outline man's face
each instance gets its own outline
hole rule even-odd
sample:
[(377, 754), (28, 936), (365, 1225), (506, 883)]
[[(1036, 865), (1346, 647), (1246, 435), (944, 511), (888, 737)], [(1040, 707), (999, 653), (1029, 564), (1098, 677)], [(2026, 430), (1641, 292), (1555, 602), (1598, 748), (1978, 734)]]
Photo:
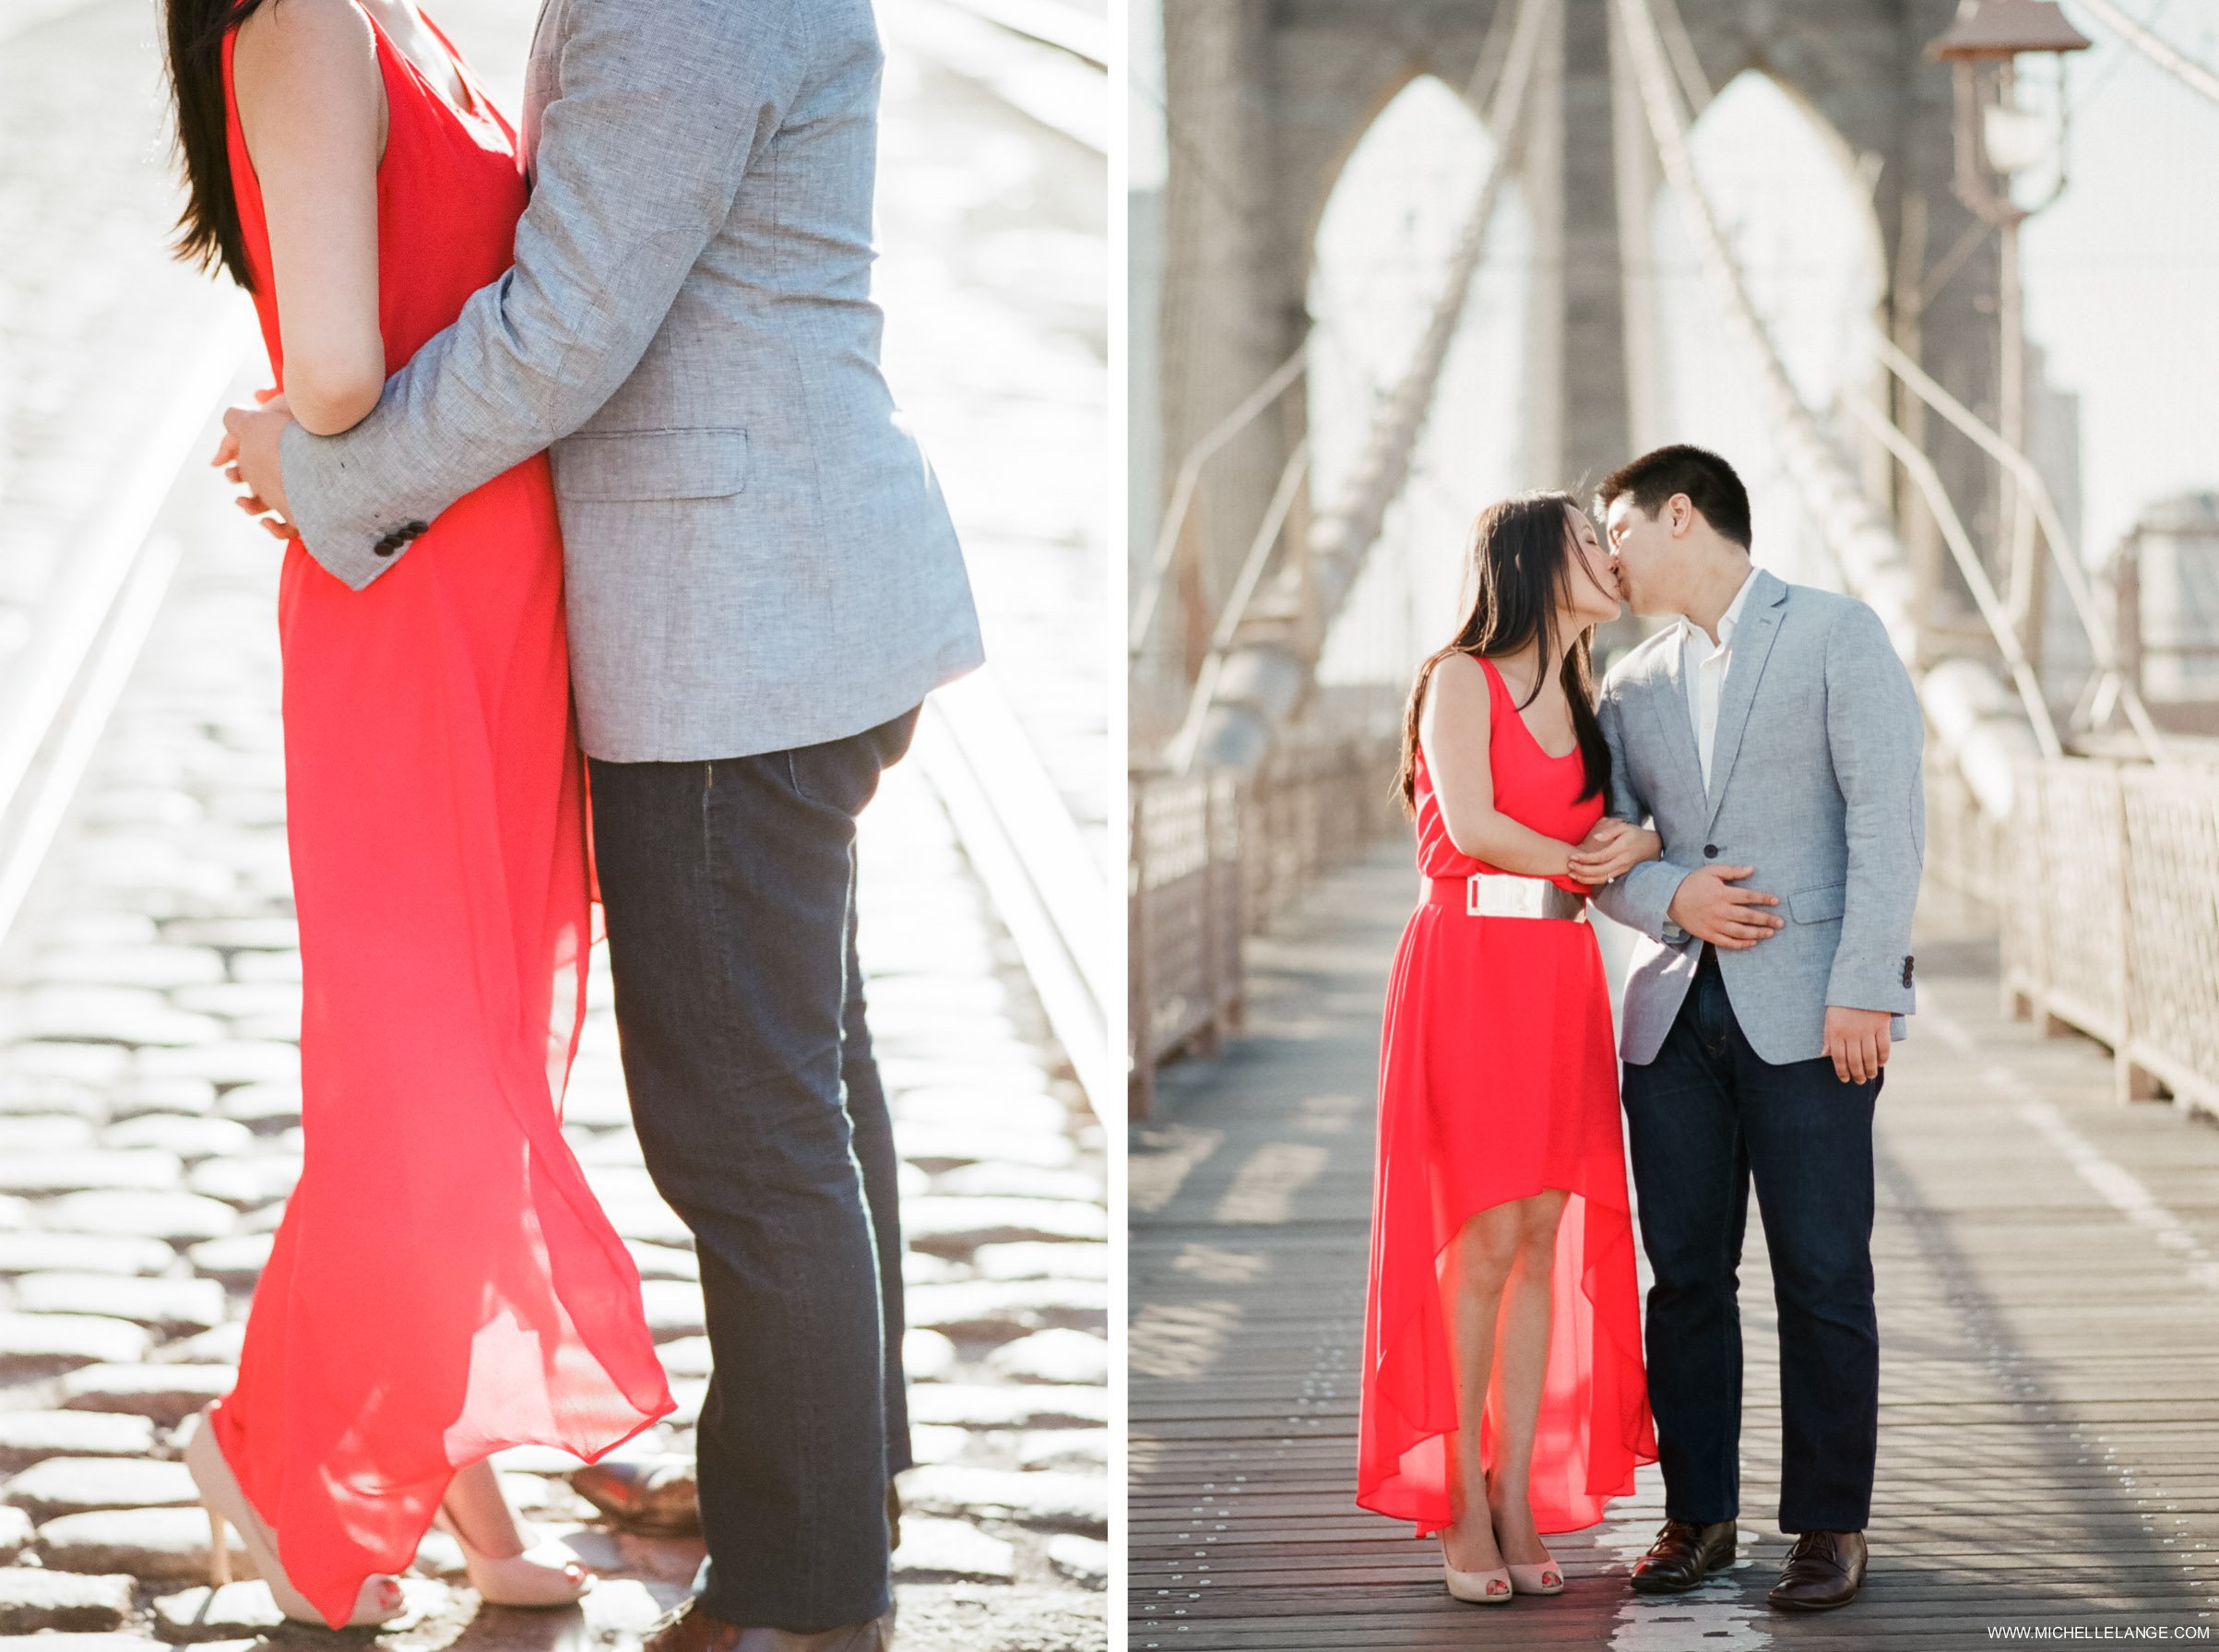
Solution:
[(1606, 529), (1610, 547), (1612, 570), (1618, 579), (1620, 594), (1635, 612), (1646, 615), (1672, 612), (1671, 592), (1675, 588), (1677, 568), (1687, 541), (1673, 531), (1679, 496), (1663, 504), (1655, 517), (1644, 515), (1630, 494), (1622, 494), (1612, 501), (1607, 512)]

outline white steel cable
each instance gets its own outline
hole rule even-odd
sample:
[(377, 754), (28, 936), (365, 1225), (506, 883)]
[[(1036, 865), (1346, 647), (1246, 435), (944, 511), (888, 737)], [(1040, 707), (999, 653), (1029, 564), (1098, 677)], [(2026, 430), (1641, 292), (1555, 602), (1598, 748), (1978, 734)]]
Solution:
[(1881, 361), (1928, 405), (2011, 472), (2026, 495), (2100, 671), (2115, 679), (2122, 707), (2153, 761), (2165, 761), (2167, 755), (2165, 742), (2140, 695), (2124, 676), (2112, 636), (2102, 624), (2084, 574), (2047, 484), (2032, 460), (1962, 404), (1878, 328), (1869, 328), (1869, 338)]
[(2219, 73), (2186, 55), (2124, 12), (2110, 0), (2075, 0), (2136, 52), (2208, 100), (2219, 103)]

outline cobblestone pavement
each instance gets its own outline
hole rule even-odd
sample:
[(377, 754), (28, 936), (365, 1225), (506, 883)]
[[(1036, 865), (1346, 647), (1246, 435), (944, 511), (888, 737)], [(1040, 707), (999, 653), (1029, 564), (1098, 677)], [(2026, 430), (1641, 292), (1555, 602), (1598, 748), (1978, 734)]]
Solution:
[[(278, 1624), (260, 1584), (206, 1590), (207, 1533), (178, 1456), (180, 1422), (228, 1385), (255, 1277), (298, 1166), (298, 960), (284, 837), (272, 548), (194, 475), (173, 495), (160, 527), (187, 546), (184, 564), (62, 834), (0, 954), (0, 1638), (38, 1634), (38, 1652), (184, 1642), (324, 1641), (326, 1632)], [(1108, 1240), (1102, 1138), (930, 786), (911, 765), (894, 770), (861, 830), (864, 966), (902, 1149), (918, 1467), (904, 1477), (905, 1545), (896, 1558), (904, 1652), (1060, 1652), (1105, 1645)], [(1093, 643), (1101, 581), (1100, 158), (1002, 107), (973, 80), (890, 31), (882, 212), (889, 372), (933, 452), (967, 537), (999, 674), (1067, 800), (1098, 843), (1107, 809), (1103, 684)], [(85, 508), (216, 298), (160, 253), (175, 200), (165, 172), (149, 8), (132, 0), (41, 1), (38, 21), (0, 20), (0, 685)], [(582, 1611), (480, 1610), (449, 1540), (432, 1535), (410, 1578), (410, 1615), (376, 1638), (405, 1652), (457, 1645), (623, 1645), (687, 1591), (699, 1544), (615, 1537), (566, 1486), (556, 1454), (524, 1448), (502, 1459), (514, 1500), (604, 1573)], [(682, 1408), (638, 1449), (688, 1449), (707, 1359), (690, 1237), (648, 1184), (629, 1124), (600, 952), (565, 1131), (642, 1269), (648, 1313)], [(531, 6), (524, 0), (453, 0), (436, 9), (497, 88), (512, 94)]]

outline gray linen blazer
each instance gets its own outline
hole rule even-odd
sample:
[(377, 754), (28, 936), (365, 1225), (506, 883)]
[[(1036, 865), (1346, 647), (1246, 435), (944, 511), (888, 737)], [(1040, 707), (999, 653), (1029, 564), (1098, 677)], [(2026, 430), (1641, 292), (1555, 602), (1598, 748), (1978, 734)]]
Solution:
[(280, 446), (288, 502), (310, 554), (354, 590), (367, 588), (457, 497), (550, 446), (564, 538), (572, 675), (585, 749), (607, 760), (700, 760), (814, 744), (876, 726), (982, 660), (978, 624), (956, 537), (932, 469), (881, 376), (882, 313), (869, 296), (881, 49), (870, 0), (545, 0), (530, 53), (521, 132), (533, 193), (516, 232), (514, 266), (386, 383), (378, 409), (352, 430), (326, 439), (290, 427)]
[(1892, 1035), (1902, 1039), (1915, 1004), (1911, 930), (1923, 859), (1922, 713), (1914, 688), (1876, 613), (1859, 600), (1786, 582), (1761, 569), (1744, 608), (1721, 698), (1709, 788), (1703, 786), (1677, 625), (1648, 637), (1609, 671), (1598, 694), (1598, 719), (1612, 755), (1611, 814), (1654, 826), (1663, 838), (1663, 855), (1596, 891), (1596, 906), (1640, 933), (1626, 985), (1621, 1034), (1622, 1059), (1636, 1065), (1652, 1063), (1673, 1024), (1693, 976), (1700, 945), (1666, 915), (1679, 883), (1705, 860), (1756, 868), (1740, 885), (1779, 896), (1785, 926), (1750, 949), (1718, 951), (1721, 976), (1745, 1037), (1762, 1060), (1779, 1064), (1821, 1056), (1827, 1005), (1893, 1011)]

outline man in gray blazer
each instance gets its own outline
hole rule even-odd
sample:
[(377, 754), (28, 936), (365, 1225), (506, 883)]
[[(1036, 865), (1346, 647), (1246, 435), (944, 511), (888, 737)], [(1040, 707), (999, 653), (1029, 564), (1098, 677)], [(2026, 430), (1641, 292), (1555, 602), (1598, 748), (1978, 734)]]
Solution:
[(981, 661), (979, 635), (957, 542), (932, 471), (883, 380), (869, 270), (882, 53), (869, 0), (546, 0), (530, 53), (522, 132), (533, 185), (510, 269), (388, 382), (376, 412), (344, 435), (320, 439), (267, 411), (233, 410), (243, 480), (296, 527), (312, 556), (354, 590), (370, 587), (452, 501), (549, 447), (564, 532), (570, 650), (628, 1087), (649, 1171), (696, 1235), (715, 1369), (699, 1424), (699, 1507), (710, 1555), (693, 1609), (658, 1635), (661, 1648), (861, 1652), (890, 1642), (889, 1479), (910, 1461), (901, 1378), (900, 1249), (891, 1130), (868, 1039), (854, 950), (854, 817), (908, 742), (925, 695)]
[(1598, 493), (1622, 592), (1637, 612), (1678, 617), (1612, 668), (1599, 690), (1598, 719), (1611, 753), (1611, 814), (1657, 830), (1664, 852), (1596, 892), (1602, 911), (1639, 932), (1622, 1005), (1623, 1100), (1644, 1247), (1655, 1278), (1647, 1301), (1648, 1382), (1667, 1488), (1667, 1522), (1632, 1578), (1644, 1594), (1691, 1589), (1735, 1557), (1741, 1363), (1737, 1275), (1750, 1180), (1757, 1187), (1778, 1306), (1784, 1440), (1780, 1528), (1799, 1534), (1769, 1599), (1779, 1608), (1810, 1610), (1846, 1604), (1862, 1581), (1877, 1441), (1878, 1339), (1869, 1242), (1873, 1218), (1872, 1116), (1890, 1048), (1914, 1006), (1911, 929), (1923, 855), (1922, 716), (1914, 688), (1876, 614), (1855, 599), (1783, 581), (1752, 565), (1747, 492), (1725, 459), (1699, 448), (1674, 446), (1643, 457), (1607, 479)]

